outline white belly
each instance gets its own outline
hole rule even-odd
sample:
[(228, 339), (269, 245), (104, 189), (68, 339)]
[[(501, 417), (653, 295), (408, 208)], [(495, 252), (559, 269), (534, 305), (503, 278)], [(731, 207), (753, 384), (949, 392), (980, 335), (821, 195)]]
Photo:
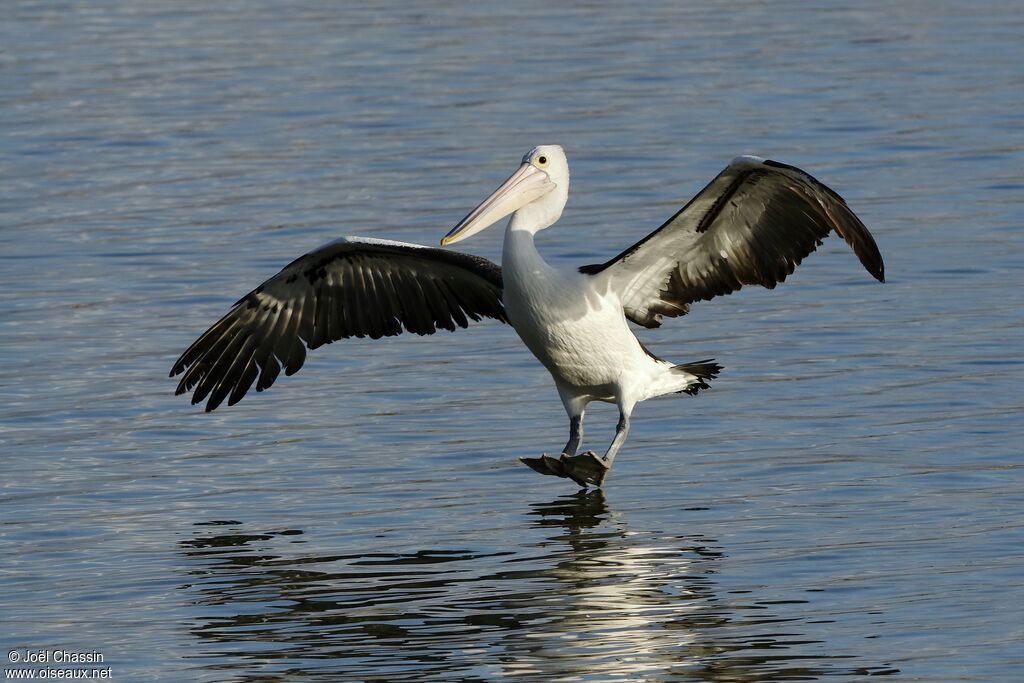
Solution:
[(569, 399), (602, 400), (630, 407), (637, 401), (686, 389), (695, 376), (675, 371), (670, 363), (653, 357), (644, 349), (628, 326), (617, 293), (598, 290), (602, 280), (574, 271), (563, 272), (551, 268), (534, 248), (532, 232), (513, 228), (514, 218), (506, 231), (502, 262), (503, 300), (510, 321), (525, 344), (548, 370), (558, 386), (563, 403)]
[(620, 304), (613, 295), (599, 296), (590, 289), (585, 276), (546, 270), (529, 273), (529, 278), (506, 278), (504, 301), (511, 323), (525, 344), (549, 371), (557, 382), (570, 387), (589, 390), (597, 398), (610, 398), (620, 384), (624, 374), (650, 361), (625, 321)]

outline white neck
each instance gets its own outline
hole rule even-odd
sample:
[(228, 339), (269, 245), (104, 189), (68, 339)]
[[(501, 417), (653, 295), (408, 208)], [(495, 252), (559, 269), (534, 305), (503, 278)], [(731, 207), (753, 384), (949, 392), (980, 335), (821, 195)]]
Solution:
[(532, 269), (539, 263), (543, 263), (543, 260), (536, 248), (534, 241), (535, 232), (539, 230), (520, 226), (516, 220), (517, 212), (508, 223), (505, 233), (503, 245), (502, 263), (503, 269), (508, 268), (517, 269), (521, 268)]
[(561, 214), (560, 210), (552, 216), (551, 208), (544, 203), (537, 201), (522, 207), (513, 213), (508, 224), (508, 229), (518, 231), (527, 232), (532, 235), (550, 226), (557, 221)]
[(533, 230), (516, 225), (515, 214), (505, 228), (505, 241), (502, 247), (502, 264), (513, 262), (520, 262), (531, 253), (537, 254), (541, 258), (534, 243), (534, 233), (538, 230)]

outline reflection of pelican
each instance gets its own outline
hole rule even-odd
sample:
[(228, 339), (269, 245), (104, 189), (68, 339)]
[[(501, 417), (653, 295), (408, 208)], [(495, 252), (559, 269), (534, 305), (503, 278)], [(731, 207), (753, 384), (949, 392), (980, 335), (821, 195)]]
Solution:
[(751, 590), (741, 569), (738, 576), (727, 576), (745, 563), (757, 563), (756, 557), (723, 562), (726, 555), (716, 540), (698, 534), (676, 536), (650, 530), (630, 530), (626, 514), (609, 511), (600, 489), (533, 505), (534, 526), (542, 527), (549, 536), (541, 546), (551, 567), (542, 573), (554, 580), (537, 602), (543, 606), (545, 618), (526, 625), (526, 631), (507, 639), (500, 674), (518, 680), (590, 680), (597, 671), (607, 680), (652, 681), (743, 681), (816, 679), (837, 675), (856, 678), (900, 672), (887, 664), (856, 660), (855, 655), (836, 650), (831, 644), (819, 650), (820, 614), (835, 606), (805, 606), (802, 599), (777, 600), (780, 594), (770, 587)]
[(534, 521), (535, 526), (559, 526), (572, 530), (595, 527), (606, 521), (609, 511), (603, 491), (599, 489), (588, 490), (582, 489), (571, 495), (562, 496), (548, 503), (531, 505), (533, 511), (529, 514), (538, 516), (540, 519)]
[[(798, 168), (754, 157), (740, 157), (727, 166), (706, 188), (657, 230), (607, 262), (563, 273), (548, 265), (534, 247), (534, 235), (558, 220), (568, 197), (569, 170), (560, 146), (539, 146), (525, 156), (519, 169), (447, 234), (441, 246), (465, 239), (512, 213), (504, 239), (502, 267), (478, 257), (416, 245), (363, 238), (343, 238), (299, 258), (248, 295), (183, 353), (170, 374), (184, 373), (176, 393), (194, 390), (193, 404), (208, 398), (206, 410), (237, 402), (255, 382), (258, 392), (271, 386), (282, 368), (290, 375), (303, 365), (306, 349), (351, 336), (378, 338), (407, 331), (430, 335), (439, 327), (452, 330), (484, 315), (510, 323), (553, 378), (570, 421), (570, 437), (559, 459), (545, 456), (523, 460), (540, 473), (571, 478), (581, 485), (601, 484), (627, 434), (635, 403), (668, 393), (697, 393), (722, 369), (710, 360), (677, 365), (656, 357), (641, 345), (626, 322), (657, 328), (663, 316), (683, 316), (691, 303), (730, 293), (749, 283), (774, 288), (832, 231), (845, 238), (870, 274), (883, 281), (883, 263), (872, 236), (838, 195)], [(620, 411), (616, 432), (603, 457), (591, 451), (578, 455), (585, 407), (593, 400), (615, 403)]]
[(709, 621), (708, 604), (715, 599), (713, 579), (721, 553), (711, 547), (715, 542), (698, 536), (691, 538), (658, 537), (630, 531), (621, 516), (610, 511), (600, 490), (561, 497), (552, 502), (533, 505), (534, 525), (553, 530), (561, 527), (564, 532), (549, 537), (546, 547), (565, 546), (562, 552), (548, 550), (559, 561), (543, 573), (558, 582), (546, 592), (560, 597), (547, 599), (549, 618), (515, 646), (504, 673), (513, 676), (529, 670), (550, 670), (552, 679), (569, 679), (594, 671), (613, 672), (616, 680), (656, 680), (672, 667), (694, 666), (702, 649), (694, 645), (702, 634), (696, 625)]
[(821, 629), (819, 620), (836, 608), (827, 602), (803, 608), (771, 589), (732, 591), (728, 588), (750, 588), (742, 571), (730, 577), (719, 543), (700, 534), (675, 536), (645, 528), (629, 529), (625, 513), (610, 512), (599, 489), (531, 506), (529, 520), (504, 539), (490, 528), (434, 530), (420, 538), (398, 538), (406, 548), (385, 548), (355, 536), (338, 548), (336, 536), (329, 543), (334, 554), (318, 552), (319, 542), (295, 543), (304, 537), (301, 529), (269, 530), (231, 521), (201, 523), (180, 545), (182, 589), (191, 604), (189, 653), (193, 663), (215, 678), (432, 681), (513, 679), (519, 681), (592, 680), (596, 672), (607, 680), (784, 680), (840, 675), (856, 677), (895, 672), (828, 647), (805, 647)]

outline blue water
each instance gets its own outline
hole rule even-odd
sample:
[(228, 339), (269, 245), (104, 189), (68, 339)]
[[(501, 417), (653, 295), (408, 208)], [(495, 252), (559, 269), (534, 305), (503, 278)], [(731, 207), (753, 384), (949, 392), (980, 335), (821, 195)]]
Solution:
[[(31, 653), (98, 652), (115, 680), (578, 681), (769, 681), (885, 675), (915, 681), (1013, 681), (1021, 677), (1024, 592), (1022, 430), (1024, 258), (1024, 83), (1020, 59), (1024, 14), (1017, 2), (630, 4), (486, 3), (66, 2), (7, 0), (0, 32), (0, 446), (0, 640), (6, 671), (44, 668), (13, 661)], [(303, 371), (229, 409), (206, 415), (173, 394), (167, 372), (177, 355), (240, 296), (300, 253), (346, 233), (433, 244), (541, 142), (564, 145), (574, 174), (569, 207), (540, 243), (549, 260), (567, 267), (606, 259), (659, 225), (735, 155), (752, 152), (806, 168), (841, 193), (875, 234), (886, 261), (887, 284), (872, 282), (840, 240), (831, 239), (775, 291), (744, 289), (640, 336), (659, 355), (678, 362), (715, 357), (726, 369), (708, 393), (644, 402), (604, 490), (581, 495), (565, 480), (538, 476), (517, 461), (564, 444), (567, 422), (549, 378), (508, 329), (492, 321), (452, 335), (341, 342), (312, 352)], [(588, 446), (600, 448), (612, 434), (614, 409), (596, 404), (588, 417)], [(493, 229), (458, 246), (498, 261), (502, 231)]]

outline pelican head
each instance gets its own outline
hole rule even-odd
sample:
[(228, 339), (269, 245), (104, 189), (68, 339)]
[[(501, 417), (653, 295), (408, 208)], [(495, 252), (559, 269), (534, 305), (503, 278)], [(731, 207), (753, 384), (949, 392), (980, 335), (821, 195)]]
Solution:
[(534, 233), (551, 225), (560, 217), (568, 196), (569, 174), (567, 161), (563, 149), (557, 145), (542, 145), (534, 148), (523, 157), (522, 163), (518, 169), (453, 228), (441, 241), (442, 246), (455, 243), (479, 232), (512, 213), (515, 227), (521, 227)]

